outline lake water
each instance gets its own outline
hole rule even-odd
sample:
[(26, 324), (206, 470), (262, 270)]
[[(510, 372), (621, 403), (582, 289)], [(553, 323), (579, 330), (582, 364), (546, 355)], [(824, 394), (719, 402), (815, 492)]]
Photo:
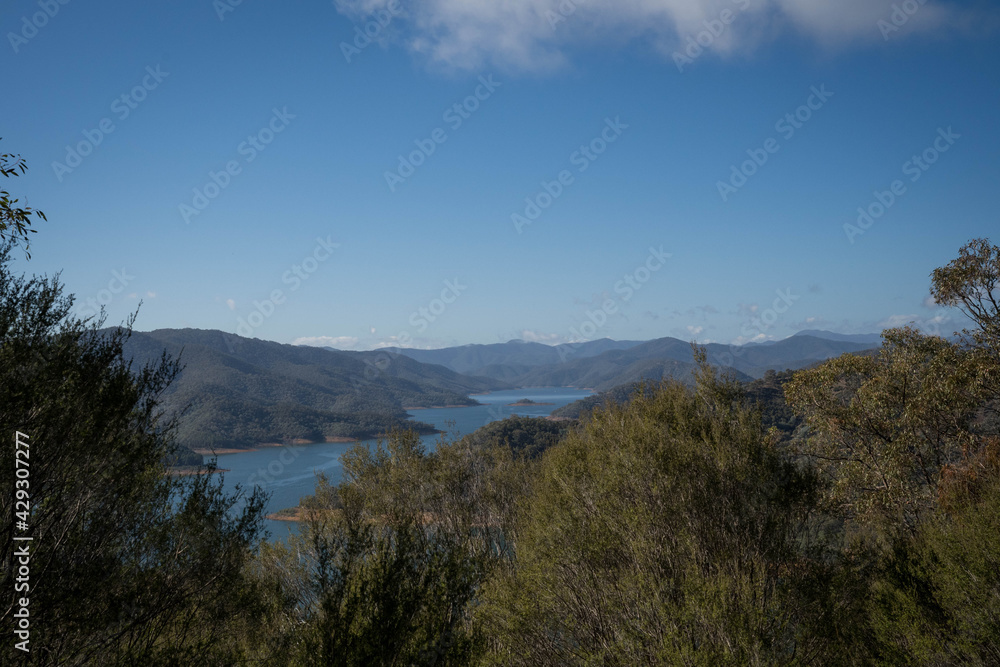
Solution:
[[(297, 505), (301, 497), (312, 494), (315, 488), (316, 472), (323, 472), (334, 482), (339, 481), (342, 473), (340, 457), (357, 443), (324, 443), (263, 449), (257, 451), (218, 455), (218, 468), (228, 470), (224, 474), (225, 488), (231, 492), (238, 485), (250, 492), (255, 485), (270, 494), (266, 510), (268, 514)], [(470, 407), (413, 410), (409, 412), (413, 419), (430, 424), (450, 435), (460, 436), (470, 433), (491, 422), (513, 415), (538, 417), (549, 415), (553, 410), (590, 395), (591, 391), (565, 388), (527, 388), (474, 396), (483, 405)], [(281, 539), (297, 529), (297, 523), (267, 520), (266, 527), (273, 539)], [(433, 449), (441, 436), (437, 434), (421, 437), (427, 449)], [(547, 405), (513, 407), (508, 405), (521, 399), (527, 399)]]

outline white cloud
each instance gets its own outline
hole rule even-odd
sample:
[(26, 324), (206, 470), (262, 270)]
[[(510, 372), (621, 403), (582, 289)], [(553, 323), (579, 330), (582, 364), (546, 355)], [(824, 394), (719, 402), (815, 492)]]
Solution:
[(914, 314), (908, 315), (892, 315), (877, 324), (879, 331), (889, 328), (911, 326), (928, 335), (950, 336), (959, 325), (953, 321), (947, 311), (939, 308), (932, 316), (923, 317)]
[(744, 345), (748, 343), (759, 343), (771, 340), (775, 340), (774, 336), (770, 336), (763, 333), (759, 333), (752, 337), (739, 336), (731, 341), (731, 344), (736, 345)]
[(298, 345), (320, 347), (329, 347), (340, 350), (355, 351), (369, 351), (392, 347), (419, 349), (436, 349), (458, 345), (456, 341), (451, 340), (424, 338), (409, 338), (404, 346), (397, 336), (361, 338), (350, 336), (314, 336), (312, 337), (300, 337), (293, 340), (292, 345)]
[(331, 347), (344, 350), (352, 350), (358, 345), (359, 339), (355, 337), (345, 336), (336, 337), (322, 336), (317, 337), (300, 337), (291, 342), (294, 345), (299, 345), (321, 347)]
[(146, 293), (146, 297), (151, 298), (155, 298), (157, 297), (157, 293), (152, 291), (147, 291)]
[(398, 336), (390, 336), (384, 338), (366, 341), (361, 349), (376, 350), (391, 347), (395, 347), (409, 349), (438, 349), (455, 346), (459, 345), (458, 341), (435, 338), (426, 338), (410, 337), (405, 344), (401, 344)]
[(899, 327), (915, 324), (920, 318), (914, 314), (908, 315), (894, 314), (883, 320), (879, 324), (880, 329)]
[(562, 335), (551, 333), (538, 332), (531, 330), (521, 330), (520, 337), (523, 341), (541, 343), (549, 345), (556, 345), (568, 342), (568, 338)]
[(694, 326), (688, 325), (686, 328), (689, 333), (693, 336), (699, 335), (705, 329), (701, 326)]
[(235, 300), (230, 298), (226, 300), (226, 303), (230, 310), (236, 311), (236, 304)]
[[(571, 48), (591, 45), (605, 48), (640, 39), (668, 57), (705, 28), (705, 22), (715, 22), (726, 9), (736, 16), (710, 43), (709, 49), (719, 54), (745, 52), (784, 33), (798, 34), (829, 47), (859, 42), (884, 42), (877, 22), (890, 19), (895, 0), (402, 0), (403, 13), (390, 21), (391, 31), (412, 51), (443, 67), (476, 71), (488, 65), (523, 71), (547, 71), (567, 65)], [(935, 0), (927, 0), (889, 39), (901, 38), (905, 34), (935, 31), (972, 23), (969, 14)], [(337, 10), (361, 24), (375, 10), (384, 10), (391, 0), (333, 0)]]

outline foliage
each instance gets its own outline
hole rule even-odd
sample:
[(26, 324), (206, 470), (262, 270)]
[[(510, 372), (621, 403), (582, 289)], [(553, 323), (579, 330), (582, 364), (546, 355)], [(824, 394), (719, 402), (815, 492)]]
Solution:
[(812, 590), (807, 554), (800, 537), (814, 488), (810, 475), (783, 461), (765, 437), (758, 415), (744, 407), (737, 384), (718, 379), (703, 365), (696, 393), (677, 383), (666, 383), (648, 396), (638, 395), (626, 406), (612, 406), (594, 413), (586, 426), (546, 453), (528, 507), (517, 554), (517, 567), (489, 582), (481, 612), (493, 664), (766, 664), (795, 662), (820, 650), (823, 641), (804, 630), (812, 614), (799, 591)]
[(976, 458), (971, 467), (948, 476), (943, 485), (942, 508), (921, 527), (914, 540), (898, 542), (883, 560), (873, 584), (869, 616), (885, 663), (904, 665), (991, 665), (1000, 663), (1000, 440), (993, 439), (989, 448)]
[[(57, 280), (13, 277), (7, 269), (12, 242), (0, 249), (0, 430), (30, 435), (32, 660), (35, 664), (668, 665), (992, 665), (1000, 663), (1000, 441), (996, 288), (1000, 275), (1000, 250), (979, 239), (962, 248), (958, 259), (932, 274), (935, 299), (965, 309), (977, 327), (955, 342), (907, 328), (886, 330), (879, 351), (838, 357), (801, 372), (770, 373), (744, 385), (711, 369), (705, 349), (696, 349), (693, 382), (623, 385), (583, 403), (581, 423), (513, 417), (427, 451), (416, 431), (399, 431), (407, 401), (447, 402), (481, 381), (399, 359), (366, 376), (373, 358), (241, 339), (229, 350), (219, 332), (134, 332), (73, 319)], [(221, 475), (167, 476), (165, 462), (180, 457), (177, 440), (227, 443), (359, 433), (387, 432), (376, 446), (356, 446), (342, 459), (344, 478), (336, 486), (321, 474), (314, 495), (301, 501), (302, 531), (285, 543), (261, 543), (262, 496), (223, 493)], [(13, 587), (14, 489), (8, 476), (0, 486), (2, 586)], [(178, 365), (162, 349), (185, 347), (187, 381), (177, 387)], [(9, 637), (15, 608), (10, 599), (0, 614)], [(0, 447), (0, 466), (14, 469), (13, 450)], [(811, 348), (805, 339), (787, 344), (792, 350)]]
[(513, 453), (531, 458), (537, 458), (546, 450), (558, 443), (570, 428), (567, 422), (541, 418), (514, 416), (492, 422), (465, 437), (474, 447), (485, 448), (505, 447), (510, 449)]
[[(27, 207), (22, 208), (17, 206), (19, 199), (13, 199), (6, 189), (0, 188), (0, 244), (5, 241), (18, 242), (24, 241), (26, 255), (31, 256), (27, 252), (29, 234), (38, 231), (31, 228), (32, 221), (31, 216), (33, 215), (42, 220), (46, 220), (45, 214), (41, 211)], [(19, 155), (11, 154), (0, 154), (0, 175), (6, 178), (22, 175), (27, 172), (27, 164)]]
[(932, 295), (939, 304), (959, 307), (978, 327), (979, 341), (995, 345), (1000, 337), (1000, 294), (995, 294), (1000, 288), (1000, 247), (990, 244), (989, 239), (974, 239), (962, 247), (957, 258), (944, 267), (937, 268), (932, 273)]
[[(141, 368), (132, 368), (121, 355), (130, 327), (102, 331), (68, 315), (72, 302), (55, 279), (14, 277), (7, 269), (11, 244), (0, 250), (0, 432), (11, 446), (15, 431), (27, 434), (30, 445), (29, 474), (31, 556), (29, 591), (20, 594), (30, 600), (31, 651), (28, 664), (168, 664), (235, 661), (242, 652), (228, 633), (233, 618), (253, 619), (258, 607), (255, 584), (246, 576), (252, 550), (260, 537), (263, 498), (225, 495), (220, 476), (209, 474), (179, 478), (167, 475), (164, 460), (171, 454), (170, 425), (158, 417), (157, 398), (177, 372), (176, 364), (167, 358)], [(0, 447), (0, 465), (7, 471), (0, 486), (0, 513), (4, 523), (0, 546), (0, 586), (10, 595), (14, 588), (14, 534), (26, 534), (14, 528), (14, 446)], [(13, 637), (13, 595), (0, 609), (5, 636)]]
[(514, 460), (509, 449), (473, 447), (467, 442), (442, 443), (436, 452), (426, 453), (414, 432), (393, 431), (372, 450), (357, 445), (344, 458), (344, 482), (334, 487), (322, 476), (315, 495), (300, 504), (307, 517), (301, 536), (290, 538), (289, 546), (273, 545), (265, 554), (272, 572), (285, 572), (284, 589), (296, 603), (288, 626), (300, 626), (292, 656), (296, 664), (391, 665), (468, 664), (478, 643), (470, 606), (486, 575), (508, 557), (513, 545), (511, 524), (513, 505), (525, 482), (525, 463)]
[(829, 500), (848, 518), (876, 529), (880, 534), (899, 529), (914, 532), (919, 522), (933, 510), (942, 468), (958, 463), (979, 444), (968, 428), (974, 415), (985, 399), (981, 384), (982, 356), (936, 336), (926, 336), (910, 328), (885, 330), (883, 347), (876, 357), (845, 355), (813, 369), (799, 372), (785, 388), (790, 403), (803, 413), (814, 434), (807, 440), (804, 451), (831, 480)]

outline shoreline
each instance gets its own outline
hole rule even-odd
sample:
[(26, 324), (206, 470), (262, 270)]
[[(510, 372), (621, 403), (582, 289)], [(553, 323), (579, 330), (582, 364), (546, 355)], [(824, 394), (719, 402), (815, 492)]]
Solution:
[(267, 520), (290, 522), (298, 523), (308, 519), (307, 513), (336, 513), (340, 510), (317, 510), (304, 508), (299, 506), (296, 506), (276, 511), (265, 516)]
[(321, 441), (302, 439), (294, 439), (288, 443), (261, 443), (245, 448), (233, 448), (233, 447), (213, 449), (199, 448), (190, 450), (197, 454), (204, 456), (209, 456), (255, 452), (263, 449), (284, 447), (290, 445), (294, 446), (307, 445), (339, 443), (358, 442), (359, 438), (343, 436), (335, 436)]
[(419, 407), (403, 407), (404, 410), (408, 411), (412, 411), (434, 409), (449, 409), (464, 408), (477, 407), (482, 404), (478, 404), (472, 405), (439, 405)]
[(203, 468), (200, 468), (196, 466), (178, 466), (174, 467), (168, 468), (165, 474), (177, 476), (189, 476), (210, 474), (230, 472), (230, 469), (217, 468), (211, 472)]

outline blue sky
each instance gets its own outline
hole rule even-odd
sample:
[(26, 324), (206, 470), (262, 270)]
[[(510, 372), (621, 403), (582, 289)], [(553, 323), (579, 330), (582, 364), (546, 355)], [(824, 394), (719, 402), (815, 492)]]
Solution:
[(945, 334), (962, 326), (956, 314), (926, 301), (930, 274), (972, 237), (998, 236), (995, 195), (1000, 169), (998, 13), (993, 3), (784, 0), (508, 0), (338, 0), (334, 2), (256, 3), (228, 0), (169, 3), (13, 1), (0, 13), (0, 74), (5, 100), (0, 116), (0, 148), (26, 157), (30, 171), (7, 188), (47, 214), (17, 270), (61, 276), (83, 314), (104, 303), (111, 323), (122, 321), (142, 302), (136, 328), (206, 327), (272, 340), (365, 349), (393, 343), (430, 347), (521, 338), (553, 343), (583, 338), (650, 339), (663, 336), (722, 342), (776, 339), (806, 328), (865, 333), (911, 321)]

